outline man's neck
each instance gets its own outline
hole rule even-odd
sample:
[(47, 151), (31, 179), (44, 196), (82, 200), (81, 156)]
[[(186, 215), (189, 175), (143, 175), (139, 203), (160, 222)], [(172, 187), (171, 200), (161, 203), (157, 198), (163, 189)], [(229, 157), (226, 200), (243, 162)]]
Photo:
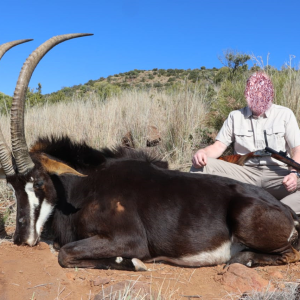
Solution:
[(260, 115), (251, 114), (253, 115), (251, 116), (255, 119), (258, 119), (266, 117), (265, 113), (264, 113)]

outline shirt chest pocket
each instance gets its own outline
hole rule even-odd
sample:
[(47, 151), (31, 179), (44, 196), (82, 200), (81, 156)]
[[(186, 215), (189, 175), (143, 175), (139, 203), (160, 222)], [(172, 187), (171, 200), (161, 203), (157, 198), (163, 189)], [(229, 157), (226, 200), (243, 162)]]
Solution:
[(235, 145), (234, 146), (237, 153), (248, 153), (250, 150), (250, 152), (254, 150), (254, 140), (253, 131), (250, 130), (245, 128), (235, 128), (234, 131), (234, 136), (235, 140), (234, 143)]
[(272, 148), (277, 151), (285, 151), (285, 127), (282, 125), (279, 125), (266, 129), (266, 133), (268, 144), (269, 147)]

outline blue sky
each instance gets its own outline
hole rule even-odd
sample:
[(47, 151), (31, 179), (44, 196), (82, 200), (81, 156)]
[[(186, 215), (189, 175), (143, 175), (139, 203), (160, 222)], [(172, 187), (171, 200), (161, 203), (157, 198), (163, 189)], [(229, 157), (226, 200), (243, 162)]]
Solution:
[(246, 1), (216, 0), (207, 1), (185, 0), (143, 0), (77, 1), (56, 0), (46, 1), (20, 0), (1, 0), (0, 37), (0, 44), (18, 39), (33, 38), (32, 42), (20, 45), (7, 52), (0, 62), (0, 91), (12, 96), (22, 64), (30, 53), (43, 42), (55, 35), (80, 32), (93, 33), (94, 36), (71, 40), (57, 46), (44, 57), (36, 69), (29, 84), (30, 88), (36, 88), (39, 81), (42, 85), (42, 93), (55, 92), (65, 86), (71, 86), (111, 75), (136, 69), (150, 70), (154, 68), (173, 68), (192, 69), (204, 66), (209, 68), (222, 66), (218, 58), (222, 51), (229, 48), (262, 57), (266, 61), (269, 52), (269, 64), (278, 68), (289, 61), (290, 55), (296, 55), (292, 63), (298, 67), (300, 60), (300, 0), (294, 0), (259, 0)]

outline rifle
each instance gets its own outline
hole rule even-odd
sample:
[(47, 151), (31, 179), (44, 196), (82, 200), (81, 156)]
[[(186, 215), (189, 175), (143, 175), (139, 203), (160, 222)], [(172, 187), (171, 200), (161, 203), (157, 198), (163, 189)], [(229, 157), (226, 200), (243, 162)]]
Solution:
[(290, 166), (299, 171), (300, 171), (300, 164), (294, 161), (294, 160), (287, 156), (287, 152), (280, 151), (278, 152), (275, 150), (267, 146), (264, 150), (260, 150), (243, 155), (228, 155), (223, 157), (219, 157), (218, 159), (243, 166), (245, 162), (249, 159), (256, 157), (270, 156), (271, 157), (282, 162), (283, 162), (289, 166)]
[(269, 147), (268, 148), (268, 144), (266, 130), (264, 130), (264, 134), (265, 142), (266, 146), (264, 150), (260, 150), (243, 155), (230, 155), (222, 157), (219, 157), (218, 159), (237, 164), (243, 166), (246, 161), (251, 158), (258, 157), (269, 156), (286, 164), (292, 167), (298, 171), (300, 171), (300, 164), (294, 161), (294, 160), (287, 156), (287, 151), (285, 152), (281, 151), (277, 152), (277, 151)]

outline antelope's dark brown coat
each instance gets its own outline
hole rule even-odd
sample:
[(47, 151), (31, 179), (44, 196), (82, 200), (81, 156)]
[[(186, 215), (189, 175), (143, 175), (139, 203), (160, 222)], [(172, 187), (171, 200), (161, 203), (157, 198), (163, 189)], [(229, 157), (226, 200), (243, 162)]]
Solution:
[[(233, 180), (211, 175), (198, 175), (169, 170), (165, 162), (151, 158), (147, 154), (132, 149), (120, 148), (114, 150), (104, 149), (100, 151), (91, 148), (84, 144), (75, 144), (66, 137), (59, 139), (40, 139), (32, 149), (31, 156), (36, 167), (17, 184), (21, 185), (33, 177), (36, 197), (41, 201), (47, 201), (55, 206), (51, 221), (56, 244), (60, 246), (59, 263), (65, 267), (118, 268), (131, 269), (124, 265), (116, 265), (113, 257), (136, 258), (146, 261), (161, 257), (170, 258), (171, 262), (185, 265), (184, 259), (215, 251), (227, 243), (242, 245), (246, 250), (229, 257), (229, 263), (238, 262), (251, 266), (268, 264), (275, 265), (299, 260), (299, 233), (299, 221), (292, 211), (262, 189)], [(47, 175), (40, 162), (41, 153), (62, 162), (88, 177)], [(15, 236), (15, 243), (22, 243), (22, 228), (18, 225)], [(21, 191), (17, 197), (19, 206), (23, 198)], [(215, 264), (201, 261), (198, 266)], [(17, 219), (23, 217), (19, 210)]]

